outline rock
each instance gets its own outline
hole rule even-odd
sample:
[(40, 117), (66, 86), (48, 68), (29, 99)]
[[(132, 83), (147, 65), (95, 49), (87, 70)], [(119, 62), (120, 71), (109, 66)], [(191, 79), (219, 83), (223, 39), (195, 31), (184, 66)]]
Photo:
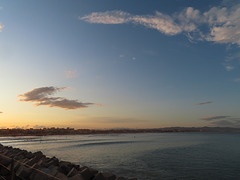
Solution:
[(44, 162), (41, 158), (37, 163), (39, 166), (43, 166)]
[(7, 166), (11, 165), (12, 159), (3, 158), (2, 160), (1, 158), (1, 164), (2, 164), (7, 167)]
[(26, 179), (29, 175), (30, 177), (31, 172), (32, 174), (32, 169), (24, 166), (22, 164), (18, 169), (16, 173), (16, 176), (21, 177), (19, 178)]
[(31, 166), (36, 163), (39, 162), (39, 159), (35, 158), (31, 158), (33, 159), (30, 159), (26, 162), (25, 163), (29, 165), (30, 166)]
[(105, 179), (108, 180), (115, 180), (116, 178), (117, 177), (113, 174), (109, 173), (102, 173)]
[(95, 180), (105, 180), (104, 175), (103, 177), (102, 173), (100, 173), (96, 174), (96, 176), (92, 179)]
[(54, 176), (62, 180), (68, 180), (67, 176), (60, 172), (56, 172), (58, 173)]
[(40, 158), (44, 157), (43, 153), (40, 151), (38, 151), (32, 154), (38, 159), (42, 159)]
[[(14, 168), (15, 173), (16, 172), (20, 166), (21, 164), (18, 162), (14, 161), (14, 167), (13, 165)], [(8, 167), (8, 169), (11, 169), (11, 164), (9, 164)]]
[(40, 168), (39, 169), (39, 170), (47, 174), (51, 174), (51, 170), (47, 168), (42, 167)]
[(51, 170), (51, 171), (58, 170), (59, 167), (54, 165), (52, 165), (47, 168)]
[(56, 176), (56, 175), (59, 171), (58, 170), (58, 166), (53, 166), (52, 164), (49, 168), (49, 170), (52, 172), (50, 174), (54, 176)]
[(94, 169), (90, 168), (87, 168), (83, 169), (80, 173), (83, 177), (85, 180), (91, 180), (94, 176), (95, 175), (99, 172), (98, 171)]
[[(7, 167), (7, 168), (0, 167), (0, 173), (4, 178), (8, 179), (9, 177), (11, 166), (12, 158), (15, 158), (14, 165), (14, 172), (16, 173), (15, 180), (43, 180), (41, 179), (48, 180), (52, 179), (71, 180), (138, 180), (135, 178), (129, 179), (121, 177), (116, 178), (115, 174), (107, 173), (100, 173), (96, 170), (88, 167), (81, 167), (78, 165), (73, 164), (69, 162), (64, 161), (60, 161), (55, 157), (49, 158), (44, 155), (41, 151), (34, 152), (34, 153), (23, 150), (17, 148), (7, 147), (0, 144), (0, 157), (0, 161), (3, 165)], [(0, 179), (1, 180), (1, 175)]]
[(82, 176), (81, 174), (77, 174), (73, 176), (69, 178), (67, 179), (69, 180), (85, 180)]
[(49, 176), (46, 174), (36, 171), (31, 174), (29, 179), (32, 180), (53, 180), (54, 178), (50, 176)]
[(65, 161), (60, 161), (59, 164), (59, 166), (65, 165), (66, 166), (70, 165), (72, 163)]
[(33, 164), (31, 168), (38, 169), (40, 168), (40, 165), (36, 163), (34, 164)]
[(123, 177), (118, 177), (114, 180), (129, 180)]
[(10, 169), (9, 168), (5, 168), (0, 166), (0, 175), (6, 176), (10, 174)]
[(29, 159), (28, 158), (24, 158), (18, 161), (21, 161), (19, 162), (25, 163), (29, 161)]
[[(20, 166), (21, 164), (15, 161), (14, 164), (14, 171), (16, 172)], [(11, 165), (9, 165), (9, 168), (11, 168)]]
[(34, 170), (32, 174), (31, 174), (29, 179), (36, 180), (52, 180), (55, 179), (53, 180), (57, 179), (53, 177), (57, 172), (58, 171), (52, 172), (50, 169), (46, 168), (41, 168), (43, 167), (39, 168), (38, 170)]
[(25, 155), (27, 152), (27, 151), (16, 149), (12, 149), (14, 150), (10, 151), (10, 154), (9, 152), (7, 156), (11, 158), (13, 158), (17, 160), (27, 159), (25, 156)]
[(59, 168), (59, 171), (65, 174), (66, 176), (71, 170), (71, 168), (67, 165), (69, 164), (63, 163), (62, 162)]
[(52, 165), (56, 165), (55, 166), (59, 164), (59, 160), (55, 157), (51, 158), (44, 162), (46, 163), (45, 166), (48, 167)]
[(30, 152), (29, 152), (24, 156), (29, 159), (30, 159), (34, 157), (34, 155)]
[(89, 167), (86, 166), (84, 166), (80, 168), (80, 172), (81, 171), (85, 169)]
[(76, 170), (80, 171), (80, 165), (72, 164), (72, 166), (76, 168)]
[(67, 177), (71, 177), (77, 174), (79, 174), (79, 170), (78, 172), (74, 166), (69, 172), (67, 175)]
[(25, 158), (23, 154), (22, 154), (18, 156), (13, 157), (15, 158), (13, 159), (19, 160), (20, 162), (20, 160)]

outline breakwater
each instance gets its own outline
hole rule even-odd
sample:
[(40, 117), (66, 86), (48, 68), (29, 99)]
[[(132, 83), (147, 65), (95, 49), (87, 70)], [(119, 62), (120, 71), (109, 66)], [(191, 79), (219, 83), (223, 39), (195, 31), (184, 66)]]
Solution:
[(81, 167), (78, 165), (65, 161), (61, 161), (55, 157), (47, 157), (40, 151), (34, 152), (34, 153), (23, 150), (16, 148), (11, 147), (0, 144), (0, 179), (33, 180), (93, 180), (138, 180), (135, 178), (130, 179), (122, 177), (117, 177), (116, 175), (109, 173), (99, 172), (98, 170), (91, 168), (85, 166)]

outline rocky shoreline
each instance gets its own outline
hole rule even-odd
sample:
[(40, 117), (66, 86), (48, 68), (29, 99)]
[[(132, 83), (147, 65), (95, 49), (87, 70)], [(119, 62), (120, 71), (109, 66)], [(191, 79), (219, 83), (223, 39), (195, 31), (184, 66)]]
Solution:
[(61, 180), (138, 180), (135, 178), (130, 178), (130, 179), (122, 177), (117, 177), (115, 174), (99, 172), (98, 170), (91, 168), (85, 166), (81, 167), (78, 165), (65, 161), (61, 161), (55, 157), (47, 157), (40, 151), (34, 153), (23, 150), (16, 148), (11, 147), (0, 144), (0, 180), (3, 179), (26, 180), (52, 180), (56, 179)]

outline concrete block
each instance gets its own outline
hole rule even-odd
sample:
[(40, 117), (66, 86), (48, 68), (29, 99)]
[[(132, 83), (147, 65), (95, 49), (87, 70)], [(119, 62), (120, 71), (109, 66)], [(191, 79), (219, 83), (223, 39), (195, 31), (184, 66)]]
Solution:
[(98, 173), (98, 175), (97, 173), (93, 179), (94, 180), (106, 180), (102, 173)]
[(82, 176), (81, 174), (77, 174), (73, 176), (68, 178), (68, 180), (85, 180)]
[(115, 180), (116, 178), (117, 177), (113, 174), (109, 173), (102, 173), (105, 179), (108, 180)]
[(67, 177), (71, 177), (75, 175), (80, 173), (79, 170), (78, 172), (74, 166), (69, 172), (67, 175)]
[(16, 173), (16, 176), (21, 177), (19, 178), (25, 179), (31, 175), (32, 171), (32, 169), (24, 166), (22, 164), (18, 169)]
[(86, 168), (84, 169), (79, 173), (83, 176), (83, 178), (86, 180), (90, 180), (99, 172), (97, 170), (90, 168)]

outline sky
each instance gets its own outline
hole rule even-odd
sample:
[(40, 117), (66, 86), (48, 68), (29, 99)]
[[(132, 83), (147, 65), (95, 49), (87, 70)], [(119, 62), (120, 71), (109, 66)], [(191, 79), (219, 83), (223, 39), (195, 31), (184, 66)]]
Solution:
[(0, 128), (18, 128), (71, 127), (76, 129), (87, 128), (93, 129), (126, 128), (138, 128), (187, 127), (215, 126), (224, 127), (240, 127), (240, 2), (236, 0), (211, 1), (207, 0), (170, 0), (166, 1), (152, 0), (123, 0), (119, 1), (103, 0), (99, 1), (77, 0), (43, 0), (39, 1), (23, 0), (1, 0), (0, 5), (0, 73), (1, 90), (0, 97)]

